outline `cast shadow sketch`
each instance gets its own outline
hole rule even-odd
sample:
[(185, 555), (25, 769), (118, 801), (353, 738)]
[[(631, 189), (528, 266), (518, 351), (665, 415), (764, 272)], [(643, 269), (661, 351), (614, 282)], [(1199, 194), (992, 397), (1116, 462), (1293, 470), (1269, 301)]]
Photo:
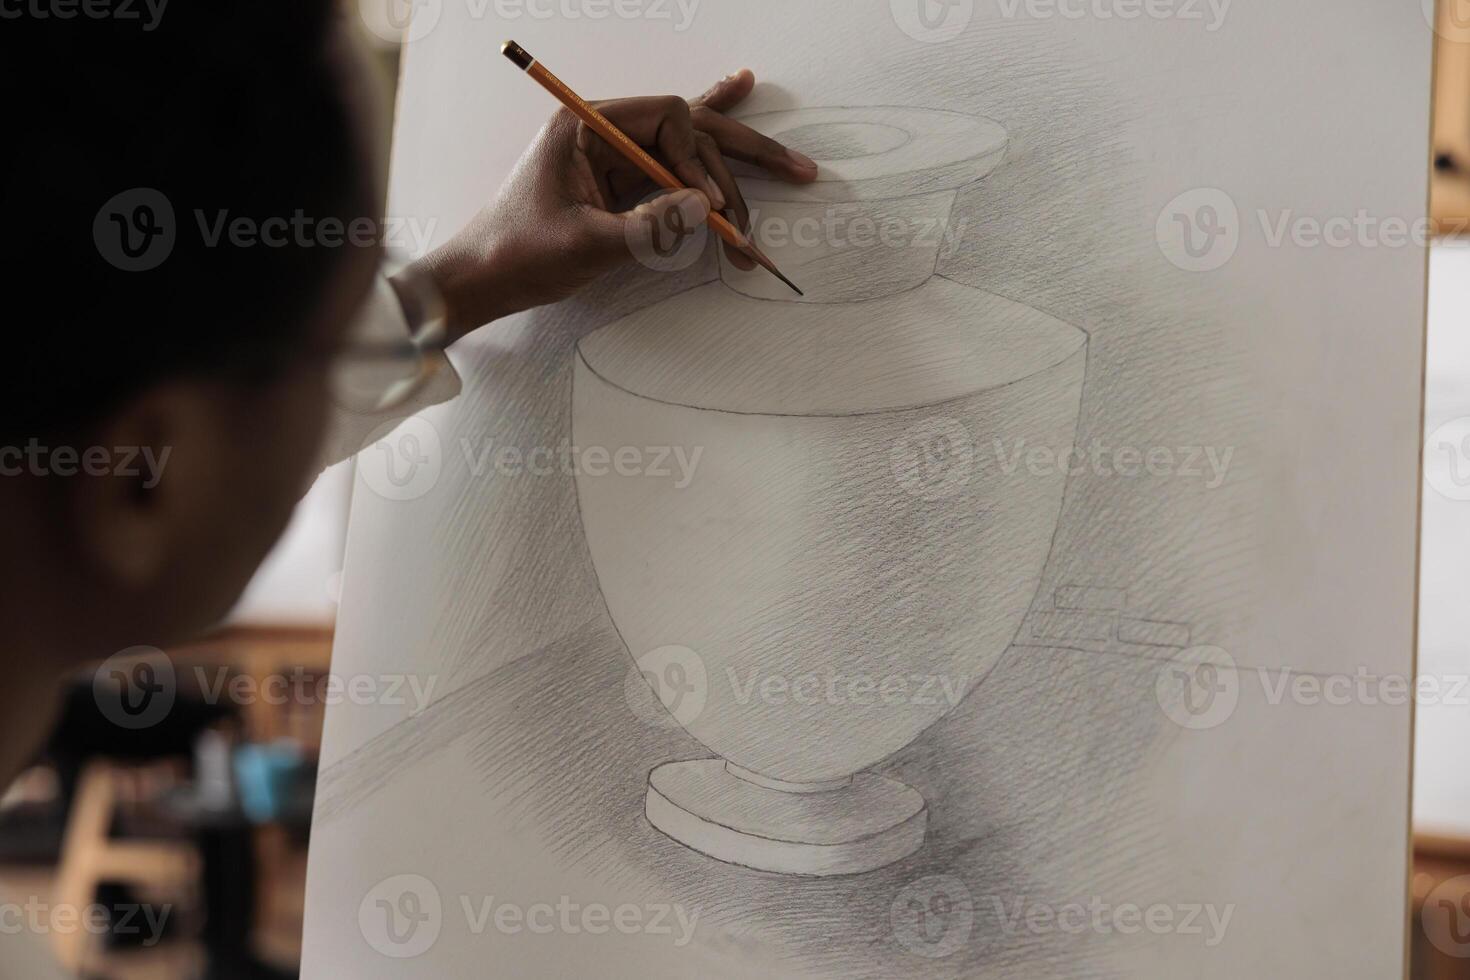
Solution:
[[(1237, 6), (1218, 33), (1191, 21), (1038, 19), (975, 3), (970, 27), (939, 39), (914, 18), (914, 3), (702, 3), (698, 24), (675, 36), (652, 24), (478, 20), (457, 4), (407, 54), (394, 149), (392, 209), (441, 219), (443, 238), (482, 208), (555, 106), (493, 52), (508, 35), (549, 56), (582, 91), (695, 92), (728, 51), (746, 52), (760, 81), (732, 116), (819, 163), (816, 181), (795, 185), (734, 161), (755, 242), (806, 295), (734, 262), (704, 229), (668, 226), (626, 266), (571, 298), (478, 329), (449, 350), (461, 393), (404, 421), (358, 458), (333, 670), (435, 677), (427, 705), (343, 704), (328, 710), (314, 813), (303, 976), (555, 976), (1011, 979), (1394, 975), (1402, 955), (1409, 711), (1297, 702), (1295, 677), (1410, 676), (1424, 260), (1413, 248), (1305, 248), (1260, 234), (1258, 215), (1409, 214), (1425, 200), (1424, 167), (1386, 163), (1381, 147), (1424, 143), (1430, 37), (1418, 10), (1368, 3), (1328, 19), (1300, 5)], [(683, 942), (665, 933), (501, 933), (475, 912), (494, 902), (680, 908), (696, 922)], [(380, 906), (406, 895), (443, 909), (437, 941), (418, 952), (383, 935)], [(1290, 39), (1311, 33), (1340, 46), (1370, 30), (1393, 71), (1302, 61)], [(1094, 924), (1095, 905), (1200, 925), (1161, 933)], [(408, 488), (388, 486), (381, 469), (422, 463)]]

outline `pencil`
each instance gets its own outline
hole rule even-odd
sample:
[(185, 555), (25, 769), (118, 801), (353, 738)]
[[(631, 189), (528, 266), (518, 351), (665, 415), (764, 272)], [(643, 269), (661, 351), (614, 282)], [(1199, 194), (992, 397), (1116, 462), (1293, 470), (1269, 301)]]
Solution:
[[(610, 145), (617, 150), (651, 179), (668, 190), (687, 189), (680, 180), (514, 41), (507, 41), (502, 46), (502, 53), (541, 85)], [(708, 221), (723, 240), (777, 277), (799, 295), (804, 295), (750, 239), (718, 212), (711, 210)]]

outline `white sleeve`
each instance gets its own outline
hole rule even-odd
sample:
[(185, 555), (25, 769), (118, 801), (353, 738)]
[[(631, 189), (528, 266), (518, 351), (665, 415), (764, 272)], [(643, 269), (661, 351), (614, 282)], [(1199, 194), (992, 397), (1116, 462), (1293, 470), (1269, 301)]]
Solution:
[[(340, 397), (332, 399), (326, 435), (318, 457), (317, 472), (358, 453), (376, 433), (378, 428), (395, 420), (403, 420), (423, 409), (448, 400), (459, 394), (461, 388), (459, 376), (443, 352), (433, 351), (424, 355), (429, 376), (408, 401), (384, 411), (349, 407)], [(397, 294), (385, 276), (379, 275), (357, 323), (352, 327), (352, 337), (356, 342), (379, 346), (405, 340), (409, 337), (410, 327)]]

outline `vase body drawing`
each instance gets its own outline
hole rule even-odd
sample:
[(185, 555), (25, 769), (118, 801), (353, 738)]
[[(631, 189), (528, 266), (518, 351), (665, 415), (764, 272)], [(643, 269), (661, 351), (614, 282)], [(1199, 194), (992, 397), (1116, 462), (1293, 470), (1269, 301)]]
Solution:
[[(803, 109), (756, 116), (746, 122), (819, 160), (824, 180), (797, 187), (751, 177), (741, 180), (757, 224), (780, 222), (789, 234), (758, 243), (808, 294), (798, 299), (765, 271), (743, 272), (721, 257), (721, 278), (623, 318), (581, 340), (574, 365), (573, 435), (576, 446), (674, 453), (694, 463), (683, 481), (612, 469), (576, 475), (581, 520), (603, 598), (619, 634), (674, 720), (711, 752), (707, 758), (669, 761), (649, 774), (646, 816), (659, 831), (711, 858), (797, 876), (860, 873), (901, 859), (923, 845), (928, 810), (919, 792), (871, 769), (918, 738), (980, 682), (1012, 642), (1039, 585), (1059, 518), (1086, 367), (1087, 335), (1046, 313), (934, 274), (959, 188), (987, 175), (1004, 157), (1006, 134), (991, 121), (929, 109)], [(791, 233), (820, 225), (816, 242)], [(858, 237), (870, 227), (896, 234)]]

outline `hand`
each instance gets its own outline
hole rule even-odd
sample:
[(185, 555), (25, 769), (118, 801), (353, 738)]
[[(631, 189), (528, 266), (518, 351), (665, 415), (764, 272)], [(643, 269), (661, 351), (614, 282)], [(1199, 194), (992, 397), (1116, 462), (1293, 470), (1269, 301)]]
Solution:
[[(741, 230), (749, 229), (749, 211), (724, 158), (730, 157), (756, 166), (795, 184), (816, 180), (816, 163), (722, 114), (749, 96), (756, 79), (745, 69), (722, 80), (692, 102), (675, 96), (622, 99), (594, 104), (602, 114), (663, 163), (689, 188), (636, 204), (657, 188), (640, 171), (567, 110), (557, 111), (522, 157), (497, 199), (453, 239), (419, 263), (437, 282), (448, 304), (452, 339), (502, 316), (567, 298), (610, 269), (635, 261), (630, 242), (651, 241), (657, 227), (695, 228), (706, 221), (711, 202)], [(745, 269), (753, 263), (726, 245), (731, 261)]]

